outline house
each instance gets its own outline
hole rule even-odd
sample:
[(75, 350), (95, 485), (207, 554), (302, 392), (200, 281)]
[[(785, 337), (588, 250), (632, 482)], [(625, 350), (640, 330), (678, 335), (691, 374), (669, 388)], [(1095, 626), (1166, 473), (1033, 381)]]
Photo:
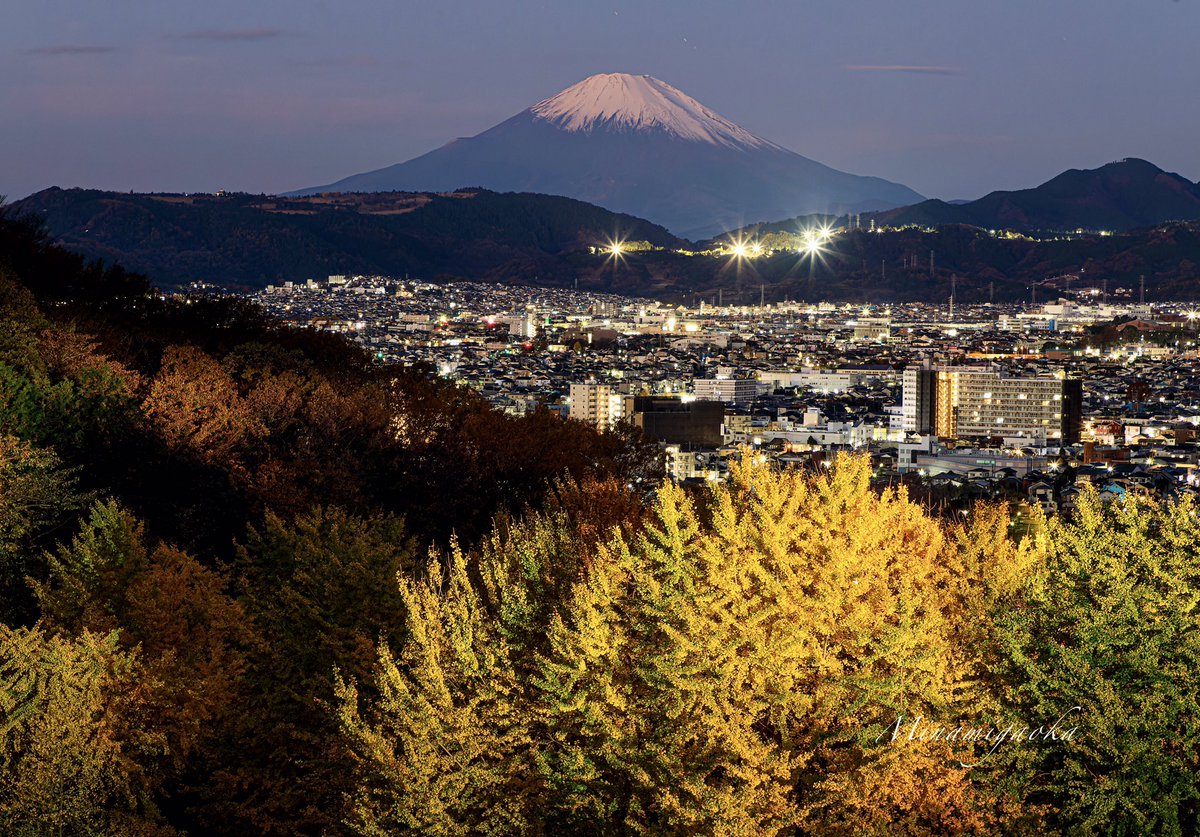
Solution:
[(1057, 511), (1058, 505), (1055, 499), (1055, 493), (1054, 486), (1044, 481), (1036, 481), (1028, 487), (1028, 497), (1030, 504), (1038, 506), (1047, 514), (1051, 514)]

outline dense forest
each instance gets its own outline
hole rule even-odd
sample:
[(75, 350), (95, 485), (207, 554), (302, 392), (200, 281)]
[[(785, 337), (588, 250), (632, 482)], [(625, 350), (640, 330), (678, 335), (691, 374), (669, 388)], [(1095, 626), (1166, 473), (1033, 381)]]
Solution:
[(334, 834), (1195, 834), (1200, 810), (1200, 522), (1194, 502), (1105, 504), (1087, 495), (1071, 520), (1034, 518), (1017, 527), (1004, 506), (980, 506), (953, 522), (929, 514), (902, 491), (872, 491), (868, 463), (848, 456), (817, 472), (776, 471), (747, 457), (727, 484), (692, 493), (661, 481), (658, 452), (631, 434), (601, 434), (542, 413), (518, 420), (492, 411), (471, 393), (415, 369), (382, 368), (340, 338), (283, 328), (239, 300), (162, 297), (143, 278), (66, 253), (34, 221), (0, 217), (0, 830), (13, 835)]

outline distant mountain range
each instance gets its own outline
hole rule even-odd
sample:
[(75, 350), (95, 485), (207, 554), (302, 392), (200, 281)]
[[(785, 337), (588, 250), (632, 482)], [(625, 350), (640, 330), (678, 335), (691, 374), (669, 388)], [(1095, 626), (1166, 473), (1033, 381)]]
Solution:
[(866, 221), (874, 217), (877, 224), (938, 226), (948, 224), (967, 224), (983, 228), (1025, 231), (1113, 230), (1120, 231), (1153, 226), (1172, 221), (1200, 219), (1200, 186), (1177, 174), (1167, 172), (1144, 160), (1129, 158), (1089, 170), (1069, 170), (1034, 188), (1015, 191), (995, 191), (975, 201), (950, 203), (938, 200), (929, 200), (910, 206), (863, 216)]
[(919, 202), (922, 196), (907, 187), (875, 177), (865, 177), (838, 171), (752, 134), (667, 83), (651, 77), (615, 73), (595, 75), (473, 137), (459, 139), (412, 160), (292, 193), (297, 196), (331, 192), (417, 191), (443, 192), (465, 187), (562, 195), (650, 219), (685, 237), (704, 237), (750, 222), (775, 219), (812, 212), (841, 213), (887, 209)]

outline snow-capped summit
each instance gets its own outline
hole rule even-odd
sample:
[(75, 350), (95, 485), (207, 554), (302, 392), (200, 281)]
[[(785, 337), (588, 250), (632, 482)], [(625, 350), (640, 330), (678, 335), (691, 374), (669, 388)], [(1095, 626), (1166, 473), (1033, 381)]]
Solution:
[(566, 131), (589, 133), (596, 130), (645, 132), (660, 131), (682, 139), (732, 147), (778, 148), (712, 111), (693, 98), (663, 81), (650, 76), (613, 73), (594, 75), (533, 106), (530, 110), (534, 116)]
[(615, 73), (593, 75), (475, 136), (454, 141), (410, 161), (295, 193), (374, 191), (445, 191), (478, 186), (499, 191), (537, 192), (567, 196), (654, 221), (685, 237), (706, 237), (753, 222), (778, 220), (808, 213), (864, 212), (913, 204), (923, 199), (909, 188), (879, 178), (858, 176), (832, 169), (750, 133), (669, 84), (653, 77)]

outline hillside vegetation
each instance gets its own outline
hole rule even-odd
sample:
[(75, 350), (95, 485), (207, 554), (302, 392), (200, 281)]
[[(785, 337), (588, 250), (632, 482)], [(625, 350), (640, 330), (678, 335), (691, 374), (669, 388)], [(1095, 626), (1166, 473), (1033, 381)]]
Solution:
[[(132, 195), (106, 192), (51, 189), (21, 201), (14, 209), (42, 220), (52, 235), (71, 251), (140, 271), (165, 288), (201, 280), (236, 289), (343, 274), (406, 276), (435, 281), (466, 279), (607, 291), (690, 303), (701, 298), (746, 304), (767, 300), (882, 302), (945, 300), (956, 275), (959, 302), (1029, 299), (1031, 283), (1044, 283), (1043, 300), (1058, 288), (1046, 280), (1073, 273), (1076, 287), (1136, 288), (1144, 275), (1149, 299), (1200, 298), (1200, 223), (1182, 222), (1111, 235), (1088, 234), (1046, 238), (994, 235), (975, 226), (950, 223), (930, 231), (917, 227), (874, 233), (858, 230), (837, 236), (816, 261), (793, 250), (758, 259), (682, 254), (708, 245), (683, 242), (651, 223), (564, 198), (473, 190), (445, 195), (393, 193), (282, 198), (243, 195), (217, 196)], [(736, 235), (755, 237), (799, 232), (812, 218), (746, 227)], [(615, 240), (646, 242), (657, 250), (628, 253), (618, 259), (589, 250)]]
[(658, 452), (631, 435), (600, 434), (542, 413), (518, 420), (492, 411), (472, 394), (413, 370), (382, 369), (340, 338), (282, 328), (242, 301), (165, 299), (137, 275), (88, 264), (50, 243), (37, 225), (0, 217), (0, 833), (17, 835), (666, 834), (1194, 834), (1200, 822), (1200, 516), (1194, 502), (1105, 504), (1087, 493), (1072, 520), (1025, 519), (1017, 534), (1007, 508), (981, 505), (953, 524), (928, 514), (902, 492), (871, 490), (869, 462), (845, 457), (818, 473), (778, 472), (745, 458), (728, 484), (692, 493), (660, 481)]

